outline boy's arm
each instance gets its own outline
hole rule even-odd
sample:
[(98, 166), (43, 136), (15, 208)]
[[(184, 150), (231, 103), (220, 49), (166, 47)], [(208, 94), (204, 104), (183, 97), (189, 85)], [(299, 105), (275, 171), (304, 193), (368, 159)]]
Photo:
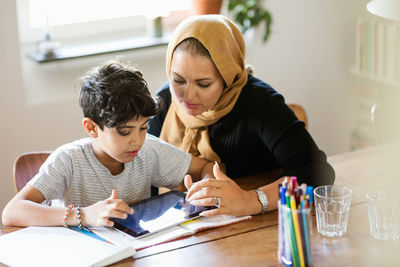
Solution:
[(214, 162), (211, 162), (201, 158), (195, 157), (197, 156), (192, 156), (192, 160), (189, 168), (188, 173), (192, 177), (193, 181), (194, 182), (207, 178), (215, 178), (213, 172), (213, 168)]
[(45, 199), (40, 191), (31, 185), (27, 184), (20, 192), (9, 201), (2, 213), (2, 221), (4, 225), (11, 226), (28, 226), (32, 225), (41, 226), (47, 225), (48, 226), (62, 225), (65, 208), (59, 207), (52, 207), (41, 204)]
[[(40, 204), (45, 200), (45, 199), (40, 191), (28, 183), (6, 206), (2, 214), (2, 221), (5, 226), (59, 226), (63, 225), (64, 219), (65, 208), (61, 207), (53, 207)], [(118, 198), (117, 192), (114, 189), (110, 197), (110, 198), (96, 203), (90, 206), (81, 208), (81, 219), (82, 225), (89, 226), (113, 226), (113, 222), (109, 220), (110, 217), (114, 217), (123, 219), (127, 218), (127, 214), (132, 214), (133, 210), (128, 206), (126, 202)], [(72, 209), (67, 218), (67, 226), (78, 225), (76, 213), (76, 208)]]
[[(197, 156), (192, 156), (192, 159), (189, 167), (188, 174), (191, 176), (190, 185), (194, 182), (201, 181), (199, 180), (210, 178), (215, 178), (213, 172), (213, 165), (214, 163), (201, 158), (195, 157)], [(185, 181), (181, 181), (183, 182), (178, 186), (177, 190), (184, 192), (188, 190), (187, 185), (185, 185)]]

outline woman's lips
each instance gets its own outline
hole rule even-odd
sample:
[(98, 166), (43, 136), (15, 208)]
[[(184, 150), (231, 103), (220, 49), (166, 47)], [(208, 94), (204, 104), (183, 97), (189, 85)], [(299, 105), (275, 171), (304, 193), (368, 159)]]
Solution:
[(186, 102), (184, 102), (185, 107), (189, 109), (194, 109), (198, 107), (198, 105), (196, 104), (190, 104)]

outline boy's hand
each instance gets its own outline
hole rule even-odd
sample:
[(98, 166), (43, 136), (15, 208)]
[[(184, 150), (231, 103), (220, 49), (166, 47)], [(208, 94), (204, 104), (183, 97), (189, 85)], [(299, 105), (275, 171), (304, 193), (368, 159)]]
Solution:
[(118, 195), (117, 190), (113, 189), (110, 197), (105, 200), (96, 203), (92, 205), (82, 209), (84, 215), (83, 218), (83, 224), (89, 226), (108, 226), (110, 227), (114, 225), (114, 222), (109, 219), (111, 217), (123, 219), (127, 218), (128, 214), (133, 214), (133, 209), (129, 207), (129, 206), (124, 200), (118, 199)]

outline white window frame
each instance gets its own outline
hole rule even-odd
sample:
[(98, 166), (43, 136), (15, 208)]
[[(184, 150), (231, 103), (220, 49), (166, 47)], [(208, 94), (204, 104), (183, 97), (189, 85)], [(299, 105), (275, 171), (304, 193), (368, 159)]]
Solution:
[[(146, 35), (146, 17), (138, 15), (139, 16), (126, 17), (77, 23), (57, 26), (53, 26), (49, 29), (54, 39), (63, 42), (84, 42), (91, 39), (96, 40), (102, 40), (112, 38), (118, 38), (131, 37), (137, 35)], [(21, 45), (31, 45), (41, 40), (44, 36), (45, 28), (34, 28), (30, 26), (29, 15), (29, 0), (17, 0), (18, 25), (20, 41)], [(190, 6), (186, 6), (182, 11), (175, 12), (181, 15), (176, 18), (172, 16), (164, 18), (163, 28), (171, 27), (171, 24), (176, 25), (185, 15), (181, 16), (183, 12), (187, 16)], [(161, 1), (168, 1), (166, 0), (158, 0)]]

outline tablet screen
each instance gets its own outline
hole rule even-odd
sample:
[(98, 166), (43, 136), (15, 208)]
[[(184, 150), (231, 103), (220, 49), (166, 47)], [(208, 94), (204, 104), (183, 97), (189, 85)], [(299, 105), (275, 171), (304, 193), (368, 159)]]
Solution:
[(182, 192), (174, 190), (130, 205), (135, 211), (132, 215), (129, 214), (127, 219), (110, 218), (114, 223), (114, 227), (134, 237), (142, 237), (149, 234), (154, 233), (167, 228), (171, 226), (176, 225), (193, 218), (197, 217), (202, 211), (214, 208), (216, 207), (210, 207), (194, 206), (185, 201), (186, 194)]

